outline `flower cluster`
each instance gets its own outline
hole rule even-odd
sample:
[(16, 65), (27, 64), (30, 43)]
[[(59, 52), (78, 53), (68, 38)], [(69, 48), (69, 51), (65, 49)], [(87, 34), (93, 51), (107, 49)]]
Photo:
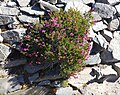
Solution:
[(91, 22), (90, 21), (91, 17), (90, 13), (86, 14), (83, 17), (80, 13), (80, 12), (74, 9), (69, 9), (68, 12), (65, 12), (61, 10), (61, 12), (57, 13), (59, 12), (50, 13), (50, 19), (45, 20), (41, 20), (41, 22), (33, 25), (28, 25), (27, 28), (27, 32), (23, 39), (23, 42), (21, 42), (21, 49), (25, 54), (28, 58), (29, 63), (32, 63), (43, 64), (46, 62), (58, 61), (61, 75), (66, 76), (68, 76), (73, 74), (76, 72), (80, 71), (82, 66), (84, 66), (84, 62), (87, 58), (89, 53), (90, 48), (90, 44), (88, 42), (88, 35), (87, 37), (89, 27), (91, 26)]

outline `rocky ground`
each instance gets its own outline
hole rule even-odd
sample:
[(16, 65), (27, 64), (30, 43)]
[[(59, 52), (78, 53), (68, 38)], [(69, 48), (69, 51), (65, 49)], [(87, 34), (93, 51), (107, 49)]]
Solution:
[[(120, 0), (0, 0), (0, 95), (5, 95), (3, 94), (10, 95), (120, 95), (120, 57)], [(66, 11), (71, 7), (78, 9), (83, 14), (92, 10), (92, 15), (94, 19), (95, 24), (89, 29), (90, 33), (89, 36), (92, 38), (90, 55), (88, 60), (85, 62), (87, 65), (84, 70), (76, 74), (75, 76), (68, 79), (68, 86), (63, 88), (60, 83), (61, 77), (57, 74), (56, 69), (50, 70), (48, 74), (43, 74), (43, 71), (47, 69), (49, 66), (48, 64), (42, 65), (32, 65), (26, 64), (27, 60), (20, 52), (18, 43), (20, 42), (23, 36), (26, 31), (24, 24), (30, 23), (34, 23), (37, 21), (39, 21), (41, 16), (47, 16), (48, 11), (60, 11), (60, 7)]]

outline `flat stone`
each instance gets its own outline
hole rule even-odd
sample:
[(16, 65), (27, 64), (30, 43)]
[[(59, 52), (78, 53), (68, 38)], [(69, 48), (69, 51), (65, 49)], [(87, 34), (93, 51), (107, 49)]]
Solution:
[(63, 88), (58, 88), (56, 92), (56, 95), (74, 95), (72, 94), (73, 92), (73, 91), (72, 87), (67, 87)]
[(19, 11), (17, 8), (5, 7), (0, 6), (0, 14), (7, 15), (18, 15)]
[(57, 3), (57, 0), (50, 0), (50, 3), (55, 4)]
[(5, 94), (9, 92), (15, 91), (21, 89), (21, 86), (17, 80), (17, 78), (15, 77), (11, 77), (11, 76), (8, 78), (4, 78), (0, 79), (0, 94)]
[(109, 47), (110, 50), (112, 51), (113, 57), (114, 58), (118, 60), (120, 60), (120, 48), (119, 50), (120, 44), (120, 34), (119, 36), (120, 31), (119, 33), (118, 31), (114, 33), (114, 37), (111, 41)]
[(112, 16), (116, 13), (116, 9), (113, 7), (107, 4), (101, 3), (96, 3), (94, 7), (94, 11), (98, 13), (102, 18), (109, 18), (114, 17)]
[(9, 75), (8, 69), (0, 69), (0, 78), (4, 78), (9, 76), (8, 73)]
[(42, 86), (49, 85), (50, 86), (51, 85), (51, 81), (49, 80), (43, 80), (45, 81), (41, 81), (38, 85), (38, 86)]
[(12, 44), (16, 42), (20, 42), (20, 41), (23, 37), (26, 32), (27, 29), (23, 28), (19, 28), (21, 29), (14, 29), (3, 32), (1, 34), (5, 42), (10, 43), (8, 44)]
[(90, 11), (91, 8), (88, 6), (82, 3), (80, 2), (82, 1), (77, 1), (73, 0), (75, 1), (69, 1), (66, 6), (65, 9), (65, 11), (68, 11), (68, 9), (73, 8), (78, 10), (82, 13), (81, 14), (87, 13), (86, 12)]
[(85, 4), (93, 3), (94, 5), (95, 1), (93, 0), (83, 0), (81, 1)]
[(88, 59), (85, 61), (85, 64), (89, 65), (93, 65), (98, 64), (101, 62), (100, 55), (98, 52), (96, 55), (89, 55)]
[(120, 2), (120, 0), (107, 0), (111, 6), (112, 5), (113, 5), (119, 2)]
[(14, 21), (14, 19), (10, 16), (0, 15), (0, 26), (1, 26), (13, 23)]
[(25, 59), (17, 59), (13, 61), (8, 62), (10, 61), (8, 61), (5, 65), (4, 68), (8, 68), (15, 67), (21, 65), (26, 64), (27, 60)]
[(118, 18), (114, 19), (108, 24), (108, 28), (110, 31), (114, 31), (118, 29), (120, 23), (118, 19), (116, 19)]
[(120, 16), (120, 4), (118, 5), (115, 6), (115, 7), (117, 11), (119, 14)]
[(56, 6), (44, 1), (40, 0), (39, 2), (41, 7), (42, 5), (42, 8), (46, 10), (45, 7), (49, 9), (51, 11), (58, 11), (59, 13), (60, 9), (56, 7)]
[(18, 5), (14, 2), (10, 1), (7, 3), (7, 6), (12, 7), (14, 7)]
[(40, 15), (44, 15), (45, 14), (44, 11), (36, 10), (35, 10), (30, 7), (23, 7), (19, 9), (24, 12), (29, 14), (30, 15), (35, 15), (39, 16)]
[(2, 61), (6, 60), (6, 59), (9, 55), (11, 52), (10, 47), (7, 46), (1, 43), (0, 46), (0, 61)]
[(20, 15), (22, 16), (18, 16), (18, 18), (21, 22), (26, 23), (34, 23), (39, 22), (39, 17), (35, 17), (34, 15), (34, 17), (32, 16)]
[(113, 38), (113, 36), (112, 32), (107, 30), (103, 30), (104, 34), (110, 37), (111, 38)]
[(103, 22), (101, 20), (100, 22), (96, 22), (95, 25), (92, 26), (93, 30), (96, 31), (96, 32), (107, 28), (107, 25), (103, 24)]
[(30, 2), (32, 0), (17, 0), (18, 4), (21, 6), (27, 6)]
[(93, 38), (95, 37), (96, 33), (95, 34), (92, 28), (93, 27), (90, 27), (88, 31), (89, 31), (89, 33), (88, 37)]

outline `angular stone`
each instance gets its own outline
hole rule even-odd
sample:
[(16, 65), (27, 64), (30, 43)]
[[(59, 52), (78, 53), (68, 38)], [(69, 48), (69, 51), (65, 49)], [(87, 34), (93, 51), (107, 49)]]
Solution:
[(4, 78), (10, 76), (8, 75), (9, 73), (7, 69), (0, 69), (0, 78)]
[(11, 77), (11, 76), (8, 78), (4, 78), (0, 79), (0, 94), (5, 94), (9, 92), (16, 91), (16, 90), (21, 89), (21, 85), (19, 84), (16, 78), (17, 77)]
[(3, 38), (0, 34), (0, 42), (3, 42)]
[(41, 0), (40, 2), (39, 0), (40, 6), (42, 6), (43, 9), (46, 9), (44, 7), (48, 8), (50, 11), (58, 11), (59, 13), (60, 9), (56, 7), (56, 6), (49, 3)]
[(103, 30), (104, 34), (111, 38), (113, 38), (113, 36), (112, 32), (107, 30)]
[(36, 10), (35, 10), (30, 7), (24, 7), (20, 8), (20, 10), (29, 14), (30, 15), (35, 15), (39, 16), (40, 15), (44, 15), (45, 14), (44, 11)]
[(30, 2), (32, 0), (17, 0), (18, 4), (21, 6), (27, 6)]
[(81, 1), (85, 4), (93, 3), (94, 5), (95, 1), (93, 0), (83, 0)]
[(21, 65), (26, 64), (27, 60), (25, 59), (16, 59), (16, 60), (8, 62), (5, 64), (4, 68), (8, 68), (15, 67)]
[(17, 8), (5, 7), (0, 6), (0, 14), (7, 15), (18, 15), (19, 11)]
[(120, 0), (107, 0), (111, 6), (112, 5), (113, 5), (119, 2), (120, 2)]
[(98, 36), (97, 34), (93, 40), (95, 42), (102, 47), (106, 49), (107, 48), (109, 44), (105, 38), (99, 33), (98, 32)]
[(114, 58), (118, 60), (120, 60), (120, 48), (119, 50), (120, 44), (120, 33), (119, 35), (120, 32), (116, 31), (118, 32), (114, 33), (114, 37), (111, 41), (109, 47), (110, 50), (112, 51), (113, 57)]
[(18, 18), (21, 22), (26, 23), (34, 23), (39, 22), (39, 17), (35, 17), (34, 15), (34, 17), (32, 16), (20, 15), (22, 16), (18, 16)]
[(10, 24), (14, 22), (14, 19), (10, 16), (0, 15), (0, 26)]
[(66, 87), (64, 88), (58, 88), (56, 92), (56, 95), (73, 95), (73, 88), (71, 87)]
[(10, 1), (7, 3), (7, 6), (12, 7), (14, 7), (18, 5), (14, 2)]
[(96, 31), (96, 32), (104, 29), (107, 28), (107, 25), (103, 24), (103, 22), (101, 21), (96, 23), (94, 23), (96, 24), (92, 26), (93, 30)]
[(85, 64), (88, 65), (92, 65), (99, 64), (101, 62), (100, 55), (98, 52), (96, 55), (89, 55), (88, 59), (85, 61)]
[(93, 21), (97, 22), (95, 21), (101, 21), (102, 19), (99, 15), (98, 13), (93, 11), (92, 13), (93, 19)]
[(38, 85), (38, 86), (42, 86), (49, 85), (50, 87), (51, 81), (49, 80), (43, 80), (45, 81), (41, 81)]
[(73, 8), (78, 10), (82, 13), (81, 14), (87, 13), (86, 12), (90, 11), (91, 8), (88, 6), (82, 3), (80, 2), (82, 1), (77, 1), (73, 0), (75, 1), (69, 1), (66, 6), (65, 9), (65, 11), (68, 11), (68, 9)]
[(115, 7), (119, 15), (120, 15), (120, 4), (118, 5), (115, 6)]
[(101, 3), (96, 3), (94, 7), (94, 11), (98, 13), (102, 18), (109, 18), (114, 17), (112, 16), (116, 13), (116, 9), (113, 7), (107, 4)]
[(114, 31), (118, 29), (120, 23), (118, 19), (114, 19), (109, 23), (108, 28), (109, 30)]
[(88, 37), (93, 38), (95, 37), (96, 33), (95, 34), (92, 28), (92, 27), (89, 28), (89, 33)]
[(57, 0), (50, 0), (50, 3), (55, 4), (57, 3)]
[(6, 60), (6, 59), (9, 55), (11, 52), (10, 47), (7, 46), (3, 44), (0, 44), (0, 61), (2, 61)]

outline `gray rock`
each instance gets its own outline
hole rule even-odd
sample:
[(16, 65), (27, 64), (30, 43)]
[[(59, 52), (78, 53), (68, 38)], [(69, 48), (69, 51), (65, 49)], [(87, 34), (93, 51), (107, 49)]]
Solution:
[(3, 42), (3, 38), (0, 34), (0, 42)]
[(109, 47), (110, 50), (112, 51), (113, 57), (114, 58), (118, 60), (120, 60), (120, 48), (119, 50), (120, 44), (120, 33), (119, 35), (120, 32), (118, 31), (117, 30), (114, 34), (114, 37), (111, 41)]
[(9, 55), (11, 52), (10, 47), (7, 46), (1, 43), (0, 46), (0, 61), (2, 61), (6, 60), (6, 59)]
[(14, 7), (18, 5), (14, 2), (10, 1), (7, 3), (7, 6), (12, 7)]
[(93, 3), (94, 5), (95, 1), (93, 0), (83, 0), (81, 1), (85, 4)]
[(93, 30), (96, 31), (96, 32), (107, 28), (107, 25), (103, 24), (103, 22), (101, 20), (100, 22), (96, 22), (95, 25), (92, 26)]
[(38, 85), (39, 86), (51, 85), (51, 81), (49, 80), (43, 80), (45, 81), (41, 81)]
[(34, 15), (34, 17), (32, 16), (20, 15), (22, 16), (18, 16), (18, 18), (21, 22), (26, 23), (34, 23), (39, 22), (39, 17), (35, 17)]
[(112, 40), (113, 36), (112, 32), (107, 30), (103, 30), (104, 34), (111, 38)]
[(31, 83), (37, 79), (38, 77), (39, 79), (39, 73), (37, 73), (29, 77), (28, 78)]
[(89, 65), (93, 65), (98, 64), (101, 62), (100, 55), (98, 52), (96, 55), (89, 55), (88, 59), (85, 61), (85, 64)]
[(4, 78), (0, 79), (0, 94), (5, 94), (9, 92), (15, 91), (21, 89), (21, 86), (17, 80), (16, 77), (10, 77), (8, 78)]
[(5, 7), (0, 6), (0, 14), (7, 15), (18, 15), (19, 14), (19, 10), (17, 8)]
[(18, 78), (17, 79), (19, 83), (25, 83), (24, 79), (24, 75), (20, 75), (16, 77)]
[(108, 28), (109, 30), (114, 31), (118, 29), (120, 23), (118, 19), (116, 19), (118, 18), (114, 19), (109, 23)]
[(44, 11), (36, 10), (35, 10), (30, 7), (24, 7), (20, 8), (20, 10), (29, 14), (30, 15), (35, 15), (39, 16), (40, 15), (44, 15), (45, 14)]
[(94, 10), (96, 13), (97, 11), (99, 15), (103, 18), (109, 18), (114, 17), (112, 16), (116, 13), (116, 9), (113, 7), (107, 4), (101, 3), (96, 3), (94, 7)]
[(4, 68), (1, 69), (0, 67), (0, 78), (4, 78), (9, 76), (8, 73), (9, 75), (8, 70), (9, 69), (2, 69)]
[(120, 2), (120, 0), (107, 0), (111, 6), (112, 5), (113, 5), (119, 2)]
[(118, 5), (115, 6), (115, 7), (119, 15), (120, 15), (120, 4)]
[(60, 9), (56, 7), (56, 6), (49, 3), (41, 0), (42, 1), (39, 1), (41, 7), (45, 10), (46, 10), (45, 7), (49, 9), (51, 11), (58, 11), (59, 13)]
[(17, 59), (13, 61), (8, 62), (10, 61), (8, 61), (4, 66), (4, 68), (9, 68), (14, 67), (25, 64), (27, 61), (26, 59)]
[(27, 6), (30, 2), (32, 0), (17, 0), (18, 4), (21, 6)]
[(16, 42), (20, 42), (20, 41), (26, 32), (27, 29), (23, 28), (19, 28), (21, 29), (15, 29), (6, 31), (1, 33), (2, 37), (3, 37), (4, 41), (10, 44), (12, 44)]
[(14, 19), (10, 16), (0, 15), (0, 26), (3, 25), (5, 25), (10, 24), (14, 22)]
[(57, 0), (50, 0), (50, 3), (55, 4), (57, 3)]
[(56, 92), (56, 95), (74, 95), (72, 94), (73, 92), (73, 91), (72, 87), (67, 87), (63, 88), (58, 88)]
[(98, 13), (93, 11), (92, 13), (93, 19), (93, 21), (97, 22), (95, 21), (101, 21), (102, 19), (99, 15)]
[(48, 94), (50, 91), (51, 90), (47, 88), (42, 86), (38, 86), (36, 87), (32, 87), (23, 95), (48, 95)]
[(93, 38), (94, 43), (95, 42), (102, 47), (106, 49), (107, 48), (109, 44), (105, 38), (99, 33), (97, 33), (99, 34), (94, 37), (96, 38)]
[(74, 1), (69, 1), (66, 6), (65, 9), (65, 11), (68, 11), (68, 9), (73, 8), (78, 10), (82, 13), (81, 14), (87, 13), (86, 12), (90, 11), (91, 8), (88, 6), (82, 3), (80, 2), (82, 1), (78, 1), (72, 0)]
[(55, 88), (61, 87), (61, 83), (60, 85), (61, 82), (58, 80), (55, 81), (51, 83), (51, 87), (57, 87)]

